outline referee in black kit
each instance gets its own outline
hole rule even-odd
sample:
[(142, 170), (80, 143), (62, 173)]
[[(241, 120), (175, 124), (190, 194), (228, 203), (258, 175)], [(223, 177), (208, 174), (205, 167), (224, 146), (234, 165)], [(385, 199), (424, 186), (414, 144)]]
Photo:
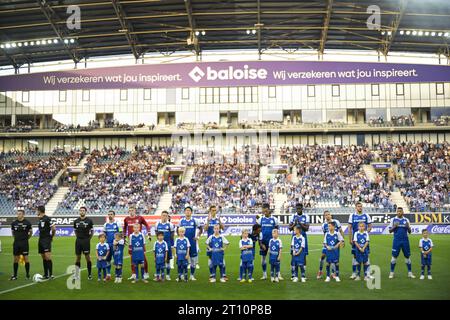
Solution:
[(13, 274), (9, 280), (17, 280), (17, 275), (19, 262), (21, 254), (24, 258), (25, 262), (26, 278), (30, 280), (30, 265), (28, 257), (29, 251), (29, 239), (32, 235), (32, 226), (30, 222), (24, 218), (25, 212), (22, 208), (17, 211), (17, 219), (11, 223), (12, 234), (14, 238), (13, 247), (14, 262), (13, 265)]
[(80, 207), (79, 211), (80, 217), (74, 221), (74, 229), (76, 237), (75, 249), (76, 257), (76, 262), (75, 264), (78, 268), (75, 276), (79, 278), (79, 274), (81, 263), (81, 254), (84, 254), (87, 264), (88, 276), (88, 280), (92, 280), (92, 276), (91, 274), (92, 268), (92, 264), (90, 254), (90, 241), (93, 235), (93, 221), (89, 218), (85, 216), (87, 211), (86, 207)]
[(39, 236), (38, 247), (38, 252), (41, 256), (43, 260), (44, 275), (43, 279), (50, 279), (50, 280), (54, 278), (52, 273), (53, 269), (52, 258), (51, 260), (52, 242), (54, 235), (55, 237), (56, 230), (55, 225), (51, 223), (51, 219), (45, 214), (45, 207), (40, 205), (37, 209), (38, 221)]

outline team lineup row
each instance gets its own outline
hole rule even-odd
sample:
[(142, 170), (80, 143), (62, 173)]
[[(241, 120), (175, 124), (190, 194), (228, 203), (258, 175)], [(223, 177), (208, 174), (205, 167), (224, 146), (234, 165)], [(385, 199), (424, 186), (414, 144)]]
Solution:
[[(165, 211), (153, 228), (157, 238), (153, 246), (155, 269), (155, 281), (170, 280), (170, 272), (176, 262), (178, 272), (177, 281), (195, 281), (195, 271), (198, 266), (199, 238), (204, 231), (207, 235), (206, 241), (210, 282), (216, 282), (216, 272), (218, 267), (221, 282), (227, 282), (225, 258), (225, 251), (230, 242), (220, 233), (224, 228), (215, 206), (211, 206), (206, 223), (202, 226), (192, 215), (192, 208), (185, 207), (184, 216), (175, 227), (171, 222), (169, 214)], [(151, 240), (151, 228), (142, 216), (137, 215), (135, 208), (130, 207), (128, 216), (124, 219), (123, 227), (117, 222), (113, 211), (108, 212), (108, 220), (104, 225), (104, 232), (99, 235), (99, 242), (96, 246), (98, 281), (109, 281), (111, 277), (111, 266), (115, 266), (115, 283), (122, 283), (123, 259), (124, 249), (127, 244), (131, 260), (132, 276), (128, 279), (135, 283), (139, 278), (139, 271), (143, 281), (148, 282), (148, 264), (146, 256), (146, 238), (142, 230), (146, 228), (148, 240)], [(272, 216), (269, 205), (265, 203), (262, 208), (262, 215), (252, 229), (243, 231), (239, 243), (241, 261), (239, 281), (244, 282), (252, 282), (257, 242), (260, 248), (261, 264), (263, 273), (262, 280), (267, 279), (267, 256), (270, 267), (270, 276), (273, 283), (283, 279), (280, 272), (281, 256), (283, 245), (278, 233), (278, 220)], [(372, 223), (370, 216), (362, 211), (362, 204), (357, 202), (354, 214), (350, 215), (348, 233), (353, 256), (351, 280), (360, 280), (361, 270), (365, 280), (370, 278), (370, 234)], [(289, 221), (289, 229), (293, 232), (290, 245), (291, 261), (291, 278), (293, 282), (306, 281), (306, 262), (308, 254), (308, 242), (309, 218), (299, 203)], [(324, 211), (325, 222), (322, 226), (324, 234), (323, 246), (317, 278), (321, 279), (323, 275), (323, 267), (326, 262), (326, 283), (333, 278), (339, 283), (339, 265), (340, 249), (344, 247), (344, 233), (338, 220), (332, 218), (330, 212)], [(409, 278), (415, 278), (412, 272), (410, 256), (411, 255), (408, 235), (411, 231), (409, 220), (403, 216), (403, 208), (398, 208), (396, 217), (391, 219), (389, 230), (393, 235), (392, 255), (389, 278), (393, 278), (397, 258), (402, 251), (405, 258)], [(87, 263), (88, 279), (92, 280), (92, 263), (90, 255), (90, 242), (94, 233), (92, 220), (86, 216), (86, 208), (82, 206), (79, 210), (80, 216), (73, 223), (76, 237), (75, 248), (77, 271), (73, 277), (78, 277), (81, 264), (81, 256), (84, 255)], [(21, 255), (25, 260), (26, 275), (29, 279), (28, 240), (31, 236), (31, 224), (25, 219), (23, 211), (19, 210), (17, 219), (12, 224), (13, 237), (14, 271), (11, 280), (17, 280), (18, 264)], [(50, 218), (46, 216), (44, 207), (37, 208), (39, 236), (38, 249), (43, 259), (44, 279), (52, 279), (51, 245), (56, 230)], [(425, 279), (425, 268), (429, 279), (432, 279), (431, 271), (433, 243), (425, 229), (419, 244), (421, 252), (421, 279)]]

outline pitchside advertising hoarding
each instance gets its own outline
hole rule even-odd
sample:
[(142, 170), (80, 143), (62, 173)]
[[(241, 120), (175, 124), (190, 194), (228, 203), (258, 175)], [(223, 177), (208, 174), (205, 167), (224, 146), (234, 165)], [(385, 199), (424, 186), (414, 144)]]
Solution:
[(247, 61), (245, 62), (212, 62), (141, 65), (61, 71), (4, 76), (0, 77), (0, 91), (47, 90), (108, 89), (195, 87), (247, 86), (266, 85), (337, 84), (416, 82), (445, 82), (450, 80), (450, 66), (440, 65), (379, 63), (349, 62), (276, 61)]
[[(442, 213), (416, 213), (404, 214), (410, 220), (413, 234), (420, 234), (423, 229), (427, 229), (430, 233), (439, 234), (450, 234), (450, 212)], [(257, 216), (250, 214), (248, 215), (238, 214), (236, 215), (220, 215), (221, 220), (225, 226), (224, 233), (230, 235), (237, 235), (241, 233), (243, 229), (251, 229), (252, 225), (256, 223)], [(57, 236), (74, 236), (73, 223), (78, 216), (67, 216), (63, 217), (51, 217), (52, 221), (57, 227)], [(372, 234), (389, 234), (388, 228), (391, 218), (395, 217), (395, 213), (387, 213), (385, 214), (371, 214), (373, 225)], [(324, 221), (323, 215), (319, 214), (310, 214), (311, 225), (309, 230), (309, 234), (322, 234), (321, 225)], [(0, 218), (0, 236), (11, 236), (10, 225), (15, 219), (13, 216)], [(291, 234), (288, 229), (289, 215), (274, 215), (279, 221), (281, 226), (280, 231), (281, 234)], [(95, 226), (94, 232), (98, 234), (103, 231), (102, 227), (108, 218), (106, 216), (91, 216)], [(347, 233), (347, 223), (349, 218), (349, 214), (341, 214), (335, 213), (333, 217), (342, 223), (343, 231)], [(160, 215), (143, 216), (152, 229), (156, 222), (160, 220)], [(201, 225), (205, 224), (208, 216), (206, 215), (194, 215)], [(181, 215), (171, 215), (171, 222), (176, 226), (182, 217)], [(34, 226), (37, 225), (37, 216), (26, 217)], [(121, 224), (126, 216), (124, 215), (117, 215), (116, 220)], [(37, 228), (33, 228), (33, 235), (39, 234)]]

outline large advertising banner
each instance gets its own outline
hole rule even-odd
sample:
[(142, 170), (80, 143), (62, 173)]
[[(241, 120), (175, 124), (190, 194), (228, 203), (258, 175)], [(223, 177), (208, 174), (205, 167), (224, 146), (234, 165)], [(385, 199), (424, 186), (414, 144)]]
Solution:
[(61, 71), (4, 76), (0, 76), (0, 91), (47, 90), (108, 89), (192, 87), (250, 86), (265, 85), (340, 84), (414, 82), (443, 82), (450, 81), (450, 66), (438, 65), (383, 63), (345, 62), (281, 61), (247, 61), (245, 62), (211, 62), (139, 65), (116, 67), (84, 69)]

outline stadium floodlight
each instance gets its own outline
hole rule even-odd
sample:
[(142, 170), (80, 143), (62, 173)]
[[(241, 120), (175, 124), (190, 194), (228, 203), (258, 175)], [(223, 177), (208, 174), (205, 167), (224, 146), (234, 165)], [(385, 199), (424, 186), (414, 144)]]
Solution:
[(381, 31), (381, 35), (384, 35), (385, 33), (385, 31)]
[(69, 40), (71, 42), (69, 43), (73, 43), (71, 44), (75, 43), (75, 38), (74, 40), (73, 38)]
[(5, 46), (4, 44), (0, 44), (0, 48), (2, 49), (6, 47)]
[(18, 46), (17, 45), (16, 43), (12, 43), (11, 46), (12, 47), (14, 48)]
[(406, 35), (410, 35), (411, 31), (409, 30), (407, 30), (406, 33)]
[(429, 30), (428, 32), (427, 30), (424, 34), (425, 36), (429, 36), (430, 34)]
[(443, 35), (446, 37), (450, 36), (449, 35), (449, 33), (447, 32)]
[(438, 35), (440, 38), (443, 34), (443, 32), (439, 32)]
[(389, 30), (387, 33), (388, 36), (391, 36), (392, 34), (391, 30), (390, 32)]
[(413, 30), (412, 33), (413, 36), (416, 36), (417, 35), (417, 31), (415, 30)]
[(252, 33), (251, 32), (251, 31), (247, 29), (246, 32), (248, 34)]
[(23, 44), (26, 48), (28, 46), (28, 42), (24, 42)]
[(38, 39), (36, 42), (36, 45), (40, 45), (41, 43), (40, 39), (39, 41)]
[(431, 36), (433, 36), (433, 38), (436, 34), (436, 32), (431, 32)]
[(20, 42), (18, 43), (17, 44), (18, 47), (22, 47), (22, 43)]
[(199, 31), (195, 31), (195, 35), (198, 36), (200, 35), (200, 32)]
[(207, 33), (203, 30), (201, 33), (203, 36)]
[(404, 33), (403, 29), (402, 31), (401, 29), (399, 33), (401, 34), (399, 35), (401, 35), (405, 34)]
[(69, 40), (68, 39), (64, 39), (64, 43), (67, 44), (69, 43)]
[(58, 42), (58, 39), (54, 39), (53, 42), (55, 44), (59, 43)]
[(256, 29), (253, 29), (252, 32), (252, 34), (256, 34)]
[(8, 43), (4, 46), (7, 48), (11, 48), (11, 44), (9, 43)]
[(35, 44), (34, 40), (33, 42), (32, 40), (30, 43), (30, 46), (34, 46)]
[(423, 36), (423, 31), (419, 31), (418, 34), (418, 36)]

